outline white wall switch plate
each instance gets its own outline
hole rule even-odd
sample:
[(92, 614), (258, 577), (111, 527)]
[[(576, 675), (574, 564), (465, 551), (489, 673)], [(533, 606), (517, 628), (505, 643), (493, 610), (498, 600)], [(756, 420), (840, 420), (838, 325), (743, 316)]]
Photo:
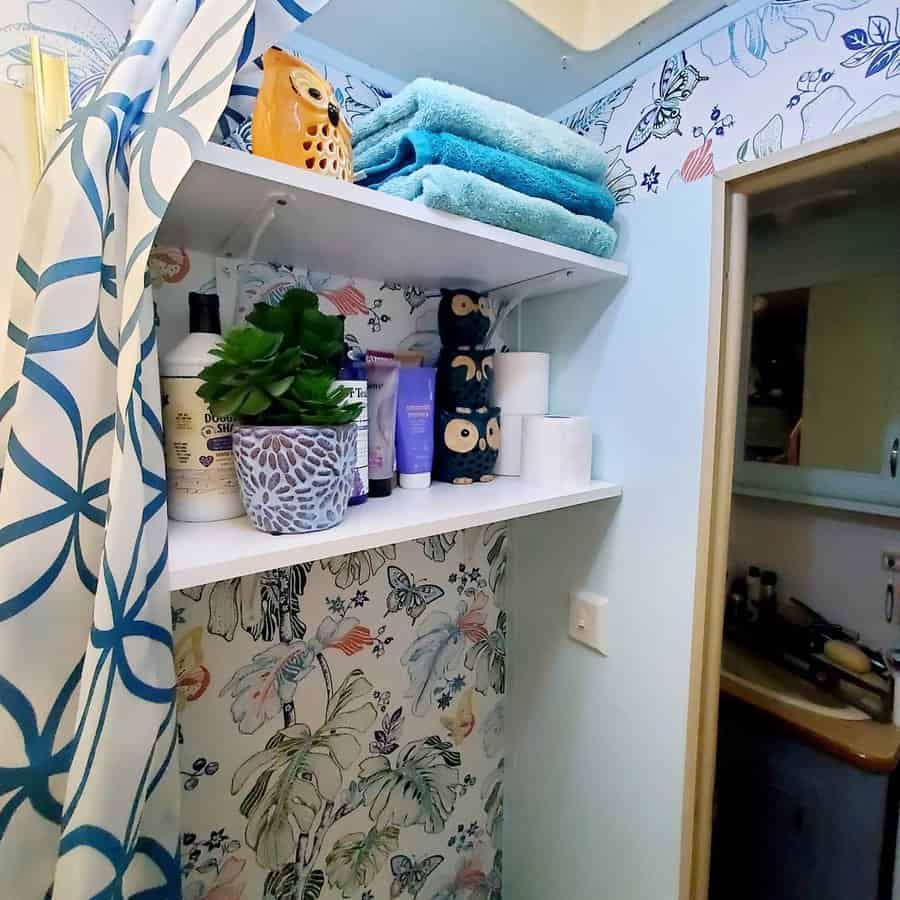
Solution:
[(608, 655), (607, 625), (608, 617), (608, 598), (589, 592), (574, 592), (570, 597), (569, 635), (572, 639), (589, 647), (605, 656)]

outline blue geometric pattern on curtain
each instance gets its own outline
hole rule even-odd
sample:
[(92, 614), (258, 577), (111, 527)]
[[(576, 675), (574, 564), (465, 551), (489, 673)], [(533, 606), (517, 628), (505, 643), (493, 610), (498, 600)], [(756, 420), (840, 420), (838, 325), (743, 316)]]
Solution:
[(0, 389), (0, 451), (7, 450), (0, 493), (0, 866), (4, 895), (18, 900), (104, 898), (167, 900), (181, 897), (178, 851), (180, 783), (177, 770), (170, 596), (165, 581), (167, 526), (154, 307), (145, 276), (150, 249), (166, 207), (193, 158), (209, 137), (226, 104), (237, 69), (328, 2), (310, 0), (145, 0), (135, 5), (143, 14), (102, 84), (66, 124), (34, 197), (18, 260)]

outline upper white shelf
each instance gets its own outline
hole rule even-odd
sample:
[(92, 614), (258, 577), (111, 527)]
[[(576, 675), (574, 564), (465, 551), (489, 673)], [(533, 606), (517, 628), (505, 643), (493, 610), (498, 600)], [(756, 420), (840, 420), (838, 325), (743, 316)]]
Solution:
[(390, 544), (621, 496), (622, 487), (613, 483), (593, 482), (587, 488), (565, 492), (534, 486), (513, 477), (501, 477), (491, 484), (457, 487), (437, 483), (427, 490), (395, 490), (390, 498), (372, 500), (359, 507), (351, 507), (344, 522), (332, 529), (309, 534), (272, 536), (255, 530), (246, 518), (199, 524), (169, 521), (169, 589), (175, 590), (289, 565), (313, 561)]
[(620, 282), (628, 275), (625, 263), (605, 259), (476, 221), (430, 209), (422, 205), (218, 145), (208, 144), (180, 183), (156, 237), (159, 244), (190, 247), (205, 252), (245, 256), (261, 223), (274, 209), (275, 219), (263, 230), (253, 256), (275, 262), (302, 265), (314, 271), (331, 272), (424, 288), (457, 287), (490, 290), (540, 278), (526, 294), (545, 295), (607, 281)]

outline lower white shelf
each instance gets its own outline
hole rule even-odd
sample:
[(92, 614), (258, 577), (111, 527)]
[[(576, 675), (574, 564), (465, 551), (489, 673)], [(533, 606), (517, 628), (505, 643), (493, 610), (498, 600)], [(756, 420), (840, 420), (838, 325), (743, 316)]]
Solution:
[(318, 560), (384, 545), (622, 496), (622, 485), (596, 481), (581, 489), (565, 492), (524, 483), (517, 477), (499, 477), (494, 483), (461, 487), (437, 483), (427, 490), (395, 490), (390, 498), (374, 499), (349, 510), (345, 521), (333, 529), (309, 534), (272, 536), (255, 530), (246, 518), (203, 524), (169, 522), (169, 588), (175, 590), (288, 565)]

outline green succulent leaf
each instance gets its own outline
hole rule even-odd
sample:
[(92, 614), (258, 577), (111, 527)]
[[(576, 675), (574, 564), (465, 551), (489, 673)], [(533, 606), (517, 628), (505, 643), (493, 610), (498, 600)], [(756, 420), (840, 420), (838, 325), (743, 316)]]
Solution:
[(241, 410), (244, 402), (249, 393), (249, 389), (244, 386), (233, 389), (227, 392), (219, 398), (213, 399), (210, 403), (211, 412), (215, 415), (221, 417), (234, 416)]
[(199, 374), (203, 383), (196, 393), (208, 402), (215, 415), (236, 417), (249, 422), (264, 424), (338, 426), (352, 423), (362, 411), (361, 404), (349, 404), (350, 392), (334, 385), (338, 364), (344, 349), (344, 322), (342, 317), (327, 315), (319, 311), (317, 295), (309, 291), (294, 289), (285, 294), (279, 305), (256, 304), (248, 317), (248, 325), (232, 329), (212, 352), (218, 359)]

